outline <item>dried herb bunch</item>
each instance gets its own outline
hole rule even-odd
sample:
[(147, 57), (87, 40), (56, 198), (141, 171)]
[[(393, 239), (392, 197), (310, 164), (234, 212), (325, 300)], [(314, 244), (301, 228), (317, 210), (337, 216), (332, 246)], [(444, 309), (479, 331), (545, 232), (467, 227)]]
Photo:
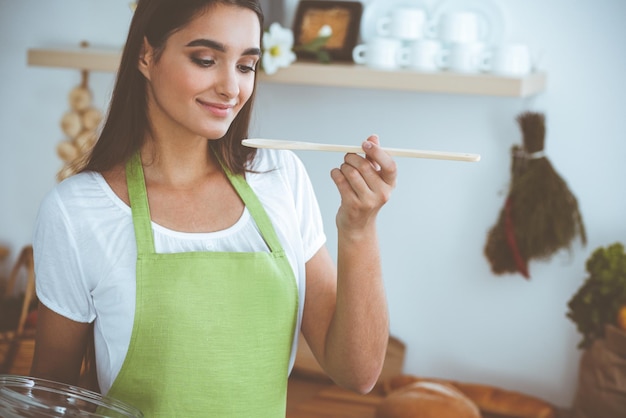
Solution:
[(517, 120), (523, 135), (523, 148), (515, 144), (512, 148), (511, 180), (504, 208), (500, 212), (497, 222), (489, 232), (484, 250), (486, 256), (490, 262), (493, 273), (501, 274), (518, 272), (528, 279), (528, 261), (532, 259), (547, 259), (562, 248), (570, 248), (573, 240), (579, 235), (582, 243), (586, 245), (586, 235), (577, 200), (563, 180), (543, 153), (545, 140), (545, 116), (540, 113), (526, 112), (518, 115)]
[(588, 348), (594, 340), (604, 337), (605, 324), (618, 325), (618, 313), (621, 307), (626, 305), (626, 254), (622, 243), (615, 243), (607, 247), (596, 249), (586, 262), (586, 270), (589, 275), (577, 292), (568, 303), (567, 317), (572, 320), (583, 337), (582, 341), (578, 344), (579, 348)]

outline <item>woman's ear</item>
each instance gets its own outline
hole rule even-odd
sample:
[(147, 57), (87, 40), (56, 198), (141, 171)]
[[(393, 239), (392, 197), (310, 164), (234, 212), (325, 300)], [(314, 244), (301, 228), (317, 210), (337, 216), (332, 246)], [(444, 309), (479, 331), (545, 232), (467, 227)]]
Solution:
[(143, 42), (138, 59), (138, 67), (139, 71), (143, 74), (146, 79), (150, 80), (150, 70), (152, 62), (154, 56), (153, 51), (154, 51), (152, 47), (144, 36)]

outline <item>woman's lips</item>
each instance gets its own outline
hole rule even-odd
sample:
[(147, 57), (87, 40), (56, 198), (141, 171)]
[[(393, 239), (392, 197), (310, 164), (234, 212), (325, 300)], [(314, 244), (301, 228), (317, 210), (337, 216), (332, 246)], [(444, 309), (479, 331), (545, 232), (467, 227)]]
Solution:
[(227, 104), (213, 103), (204, 102), (198, 99), (198, 102), (203, 108), (207, 110), (212, 114), (218, 117), (226, 117), (230, 115), (234, 105)]

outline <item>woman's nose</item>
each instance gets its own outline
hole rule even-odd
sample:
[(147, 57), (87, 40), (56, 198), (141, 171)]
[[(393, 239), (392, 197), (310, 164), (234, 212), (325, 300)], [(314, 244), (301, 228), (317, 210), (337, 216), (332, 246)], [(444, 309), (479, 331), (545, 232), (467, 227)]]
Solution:
[(217, 83), (217, 88), (218, 92), (221, 96), (229, 98), (233, 98), (238, 95), (240, 90), (239, 85), (239, 76), (236, 70), (228, 69), (224, 69), (220, 72), (220, 76)]

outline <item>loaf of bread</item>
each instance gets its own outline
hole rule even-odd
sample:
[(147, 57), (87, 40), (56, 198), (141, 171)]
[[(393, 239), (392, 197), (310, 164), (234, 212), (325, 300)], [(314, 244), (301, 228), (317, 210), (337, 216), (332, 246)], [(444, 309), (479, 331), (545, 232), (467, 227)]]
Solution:
[(418, 382), (433, 382), (450, 385), (459, 391), (473, 402), (481, 412), (512, 418), (556, 418), (556, 410), (554, 406), (547, 402), (532, 396), (487, 385), (468, 383), (439, 379), (421, 378), (409, 375), (399, 375), (385, 381), (382, 386), (383, 394), (390, 396), (403, 388)]
[(376, 418), (480, 418), (481, 414), (475, 404), (452, 385), (441, 383), (425, 381), (418, 381), (407, 385), (389, 394), (377, 407)]

